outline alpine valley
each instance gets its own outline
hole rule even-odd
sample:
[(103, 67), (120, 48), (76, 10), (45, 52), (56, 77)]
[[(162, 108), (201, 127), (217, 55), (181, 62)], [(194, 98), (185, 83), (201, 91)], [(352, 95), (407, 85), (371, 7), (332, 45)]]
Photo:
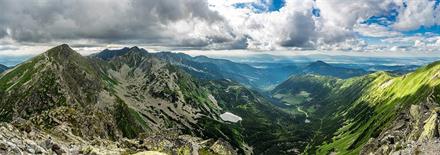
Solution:
[(247, 154), (433, 154), (440, 152), (440, 61), (423, 66), (412, 66), (396, 67), (391, 70), (381, 69), (374, 71), (363, 68), (317, 61), (279, 65), (263, 64), (267, 67), (256, 67), (256, 63), (241, 63), (224, 59), (199, 56), (194, 57), (180, 53), (165, 52), (151, 53), (141, 48), (135, 47), (113, 50), (107, 49), (101, 52), (84, 57), (64, 43), (13, 67), (0, 66), (0, 154), (179, 154), (224, 155)]

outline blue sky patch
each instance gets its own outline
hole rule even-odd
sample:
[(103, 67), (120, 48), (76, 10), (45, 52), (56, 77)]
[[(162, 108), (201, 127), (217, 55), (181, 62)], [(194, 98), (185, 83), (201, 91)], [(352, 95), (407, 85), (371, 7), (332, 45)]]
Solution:
[(232, 5), (236, 8), (248, 8), (253, 10), (254, 12), (259, 13), (269, 12), (278, 11), (285, 5), (285, 0), (272, 0), (268, 1), (264, 0), (259, 0), (259, 2), (255, 3), (236, 3)]
[(376, 24), (384, 26), (388, 26), (396, 22), (398, 14), (399, 14), (397, 8), (394, 8), (380, 15), (373, 16), (362, 22), (362, 24), (368, 24), (368, 25), (372, 24)]
[(278, 11), (284, 6), (285, 2), (285, 0), (272, 0), (272, 4), (270, 6), (268, 11)]
[(428, 33), (436, 34), (440, 34), (440, 25), (436, 25), (428, 27), (422, 26), (419, 28), (415, 30), (403, 32), (406, 35), (424, 34), (430, 34)]
[(316, 7), (312, 8), (312, 14), (317, 17), (320, 17), (320, 9), (318, 8), (314, 8)]

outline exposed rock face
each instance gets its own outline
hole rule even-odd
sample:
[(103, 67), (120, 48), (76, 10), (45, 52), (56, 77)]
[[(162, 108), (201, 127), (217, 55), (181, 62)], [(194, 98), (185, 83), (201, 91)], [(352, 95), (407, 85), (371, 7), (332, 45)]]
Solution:
[[(237, 140), (219, 133), (212, 135), (211, 131), (204, 130), (205, 124), (199, 123), (201, 119), (209, 125), (223, 124), (219, 116), (219, 107), (208, 98), (209, 94), (190, 76), (176, 68), (150, 55), (146, 51), (135, 48), (130, 49), (127, 53), (103, 60), (83, 57), (66, 45), (60, 45), (18, 66), (4, 74), (0, 75), (0, 121), (14, 124), (10, 130), (3, 130), (0, 134), (17, 136), (13, 137), (3, 137), (5, 142), (17, 141), (11, 144), (7, 143), (0, 145), (3, 151), (26, 151), (27, 141), (46, 144), (40, 148), (36, 148), (45, 152), (58, 154), (69, 153), (76, 154), (82, 151), (88, 153), (106, 150), (111, 151), (103, 154), (118, 154), (124, 151), (135, 151), (156, 150), (167, 153), (172, 153), (182, 151), (192, 151), (196, 152), (203, 147), (205, 151), (213, 152), (209, 146), (192, 147), (204, 139), (215, 140), (220, 137), (233, 141)], [(152, 138), (158, 135), (163, 135), (164, 130), (168, 133), (193, 137), (203, 137), (196, 141), (172, 137), (166, 137)], [(21, 131), (13, 130), (14, 126), (31, 133), (38, 132), (37, 137), (29, 137)], [(229, 147), (233, 153), (240, 146)], [(157, 142), (168, 141), (166, 146)], [(147, 142), (140, 145), (137, 141)], [(208, 131), (211, 135), (205, 136)]]
[(155, 151), (143, 151), (145, 152), (140, 152), (133, 155), (165, 155), (167, 154)]
[(433, 101), (433, 96), (430, 96), (426, 101), (419, 105), (410, 105), (408, 109), (403, 111), (387, 130), (383, 131), (377, 138), (372, 138), (363, 148), (361, 154), (371, 154), (369, 153), (378, 154), (430, 154), (439, 150), (440, 145), (439, 140), (439, 120), (438, 113), (440, 112), (440, 108), (437, 103)]
[(34, 127), (26, 130), (22, 128), (18, 128), (11, 124), (5, 123), (0, 123), (0, 154), (55, 154), (59, 155), (64, 154), (125, 154), (134, 153), (142, 155), (185, 154), (204, 154), (208, 153), (215, 154), (228, 154), (233, 155), (237, 154), (232, 146), (228, 143), (222, 140), (216, 140), (210, 139), (206, 140), (188, 135), (181, 135), (181, 136), (169, 134), (165, 135), (159, 135), (151, 136), (136, 140), (123, 139), (123, 140), (117, 142), (99, 138), (89, 141), (74, 135), (70, 132), (64, 131), (54, 134), (65, 134), (70, 136), (68, 138), (51, 135)]
[(18, 128), (13, 125), (5, 123), (0, 123), (0, 154), (75, 154), (88, 153), (95, 152), (101, 154), (119, 154), (125, 151), (124, 149), (118, 148), (116, 143), (103, 139), (98, 140), (102, 145), (93, 144), (94, 142), (84, 140), (79, 137), (74, 136), (73, 134), (68, 132), (64, 132), (63, 134), (68, 134), (72, 136), (67, 139), (61, 139), (55, 136), (52, 136), (36, 128), (31, 127), (31, 129), (25, 130)]
[(440, 151), (440, 140), (438, 139), (431, 139), (430, 141), (424, 142), (419, 142), (410, 144), (405, 148), (401, 149), (403, 150), (396, 151), (389, 154), (398, 155), (412, 155), (416, 154), (423, 155), (434, 155), (439, 153)]
[(196, 85), (194, 80), (187, 75), (179, 71), (168, 64), (152, 56), (144, 56), (141, 52), (136, 49), (131, 49), (127, 55), (111, 59), (108, 63), (114, 67), (110, 68), (106, 68), (106, 71), (111, 78), (119, 82), (114, 87), (119, 97), (132, 109), (137, 109), (141, 117), (146, 117), (145, 121), (149, 124), (149, 129), (155, 131), (172, 126), (176, 128), (183, 128), (192, 129), (196, 123), (197, 118), (203, 115), (207, 115), (210, 117), (217, 117), (219, 108), (209, 100), (203, 101), (194, 99), (202, 97), (208, 100), (208, 94), (202, 92), (200, 87)]
[(234, 151), (230, 151), (234, 149), (233, 148), (230, 144), (225, 141), (221, 139), (217, 140), (210, 148), (215, 153), (225, 155), (235, 155), (238, 154)]

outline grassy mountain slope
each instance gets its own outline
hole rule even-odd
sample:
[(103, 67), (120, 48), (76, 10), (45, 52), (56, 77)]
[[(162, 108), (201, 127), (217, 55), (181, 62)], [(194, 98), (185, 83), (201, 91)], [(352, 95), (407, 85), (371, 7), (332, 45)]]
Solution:
[[(337, 114), (340, 115), (333, 118), (344, 120), (342, 127), (338, 129), (334, 137), (319, 148), (319, 152), (326, 152), (333, 151), (345, 154), (355, 154), (361, 151), (363, 146), (369, 141), (370, 137), (375, 138), (384, 134), (391, 129), (402, 124), (407, 124), (411, 121), (406, 122), (404, 121), (397, 124), (399, 117), (408, 117), (412, 107), (419, 107), (429, 104), (432, 115), (436, 114), (435, 107), (438, 107), (438, 96), (437, 91), (440, 80), (438, 78), (440, 67), (437, 62), (424, 67), (404, 76), (396, 77), (392, 77), (385, 73), (377, 73), (371, 77), (371, 82), (363, 89), (366, 89), (355, 101)], [(410, 130), (416, 130), (411, 138), (406, 135), (400, 135), (402, 146), (394, 148), (396, 152), (404, 146), (405, 141), (416, 140), (424, 136), (423, 132), (429, 132), (430, 129), (425, 127), (421, 128), (413, 124), (406, 127)], [(427, 137), (427, 139), (432, 139), (436, 137), (432, 135)], [(437, 120), (437, 117), (431, 119)], [(424, 121), (428, 121), (425, 117)]]
[[(379, 72), (359, 77), (342, 80), (329, 77), (314, 75), (305, 75), (293, 76), (272, 91), (273, 97), (288, 105), (286, 109), (295, 115), (306, 115), (314, 132), (304, 152), (311, 154), (327, 154), (331, 153), (344, 154), (387, 154), (395, 152), (400, 153), (414, 153), (421, 150), (416, 146), (430, 143), (439, 138), (438, 115), (439, 110), (438, 100), (440, 96), (438, 92), (440, 81), (440, 63), (436, 62), (421, 68), (411, 73), (400, 76), (393, 75), (386, 72)], [(423, 151), (431, 149), (425, 147)]]
[(309, 100), (301, 100), (295, 104), (305, 109), (312, 107), (316, 108), (307, 112), (315, 133), (305, 151), (311, 154), (327, 154), (331, 153), (344, 154), (366, 154), (370, 153), (377, 154), (388, 154), (394, 152), (405, 151), (414, 152), (416, 143), (429, 142), (438, 138), (438, 119), (437, 114), (439, 107), (438, 103), (439, 74), (440, 66), (437, 62), (421, 68), (411, 73), (401, 76), (395, 76), (385, 72), (380, 72), (344, 80), (336, 80), (328, 77), (324, 77), (307, 75), (294, 77), (282, 84), (274, 90), (275, 95), (284, 95), (282, 99), (300, 98), (301, 92), (305, 91)]
[[(186, 134), (204, 138), (225, 139), (232, 143), (235, 148), (241, 148), (244, 144), (239, 135), (223, 134), (223, 132), (235, 130), (226, 125), (218, 132), (206, 131), (205, 129), (208, 125), (215, 126), (226, 124), (218, 117), (219, 108), (208, 98), (208, 93), (202, 88), (197, 83), (191, 76), (137, 48), (133, 48), (125, 54), (106, 59), (86, 58), (73, 51), (68, 45), (60, 45), (16, 67), (0, 76), (0, 117), (2, 122), (24, 122), (28, 125), (46, 131), (56, 137), (63, 137), (67, 141), (73, 141), (74, 137), (79, 137), (85, 140), (100, 139), (119, 141), (125, 138), (136, 138), (149, 137), (163, 134), (170, 135), (175, 134), (179, 135)], [(225, 151), (235, 152), (226, 142), (205, 144), (217, 145)], [(199, 149), (205, 152), (218, 153), (219, 149), (212, 149), (208, 147)], [(73, 136), (62, 136), (70, 130)], [(62, 128), (67, 132), (59, 132), (58, 128)], [(152, 142), (159, 142), (159, 139)]]
[[(87, 60), (72, 50), (66, 44), (52, 49), (47, 52), (32, 59), (16, 67), (12, 70), (1, 77), (0, 82), (0, 93), (4, 96), (1, 100), (2, 108), (1, 112), (2, 120), (11, 120), (15, 117), (29, 118), (35, 112), (40, 112), (63, 105), (72, 105), (85, 106), (91, 102), (96, 102), (95, 92), (103, 91), (102, 82)], [(85, 87), (80, 87), (76, 85), (82, 85)]]

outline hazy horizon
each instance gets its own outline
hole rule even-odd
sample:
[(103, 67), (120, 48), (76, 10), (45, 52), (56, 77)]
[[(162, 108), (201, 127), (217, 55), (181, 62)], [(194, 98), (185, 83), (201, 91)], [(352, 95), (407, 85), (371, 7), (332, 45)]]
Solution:
[[(264, 60), (252, 60), (253, 57), (261, 57), (261, 59), (265, 57), (274, 57), (278, 59), (278, 61), (282, 61), (290, 63), (302, 62), (295, 59), (299, 57), (309, 59), (301, 61), (308, 62), (316, 61), (320, 60), (329, 63), (369, 63), (379, 65), (423, 65), (428, 64), (440, 59), (440, 55), (419, 55), (415, 56), (405, 55), (383, 55), (383, 53), (375, 53), (375, 55), (367, 55), (361, 52), (336, 52), (328, 53), (317, 51), (275, 51), (277, 52), (272, 51), (268, 52), (262, 51), (231, 50), (181, 50), (173, 51), (152, 49), (152, 48), (137, 46), (143, 48), (152, 53), (164, 52), (181, 53), (187, 54), (194, 57), (199, 56), (206, 56), (211, 58), (224, 59), (240, 63), (265, 62), (273, 61), (273, 63), (278, 63), (270, 59)], [(19, 64), (53, 47), (48, 47), (48, 49), (44, 49), (40, 52), (32, 52), (32, 54), (24, 55), (3, 55), (0, 59), (0, 64), (2, 64), (11, 67)], [(398, 59), (407, 60), (406, 62), (401, 60), (399, 64), (395, 64), (391, 62), (386, 64), (374, 62), (368, 62), (368, 60), (364, 60), (363, 62), (343, 62), (349, 58), (368, 58), (389, 59), (387, 60)], [(85, 50), (82, 48), (72, 48), (84, 56), (87, 56), (99, 53), (106, 49), (115, 50), (134, 46), (127, 46), (125, 47), (99, 48), (95, 48), (94, 50)]]

